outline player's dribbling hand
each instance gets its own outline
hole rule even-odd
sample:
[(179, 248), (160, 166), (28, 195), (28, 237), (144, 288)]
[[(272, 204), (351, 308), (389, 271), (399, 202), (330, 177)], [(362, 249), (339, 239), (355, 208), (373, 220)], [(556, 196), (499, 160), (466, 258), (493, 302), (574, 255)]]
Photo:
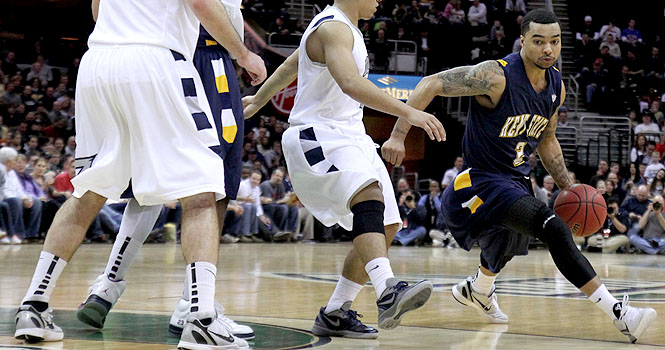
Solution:
[(424, 130), (428, 135), (431, 140), (445, 141), (446, 137), (446, 133), (444, 128), (440, 121), (434, 116), (428, 113), (414, 109), (406, 117), (407, 120), (411, 125), (416, 126)]
[(396, 166), (400, 166), (405, 156), (405, 148), (403, 140), (399, 140), (393, 137), (391, 137), (382, 145), (381, 150), (382, 156), (384, 160)]
[(252, 87), (258, 85), (266, 79), (267, 75), (265, 64), (261, 57), (250, 51), (243, 57), (238, 57), (237, 61), (240, 66), (244, 68), (249, 74), (252, 79)]
[(256, 97), (253, 95), (249, 95), (251, 96), (246, 96), (242, 98), (243, 107), (244, 111), (244, 119), (248, 119), (250, 118), (260, 110), (263, 106), (259, 104), (256, 101)]

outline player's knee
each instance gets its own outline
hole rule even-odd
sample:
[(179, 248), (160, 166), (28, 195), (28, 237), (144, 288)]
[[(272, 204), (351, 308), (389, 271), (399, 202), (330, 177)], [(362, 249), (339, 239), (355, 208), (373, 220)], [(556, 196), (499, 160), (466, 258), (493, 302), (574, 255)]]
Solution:
[(366, 201), (378, 201), (383, 203), (383, 193), (378, 183), (379, 182), (373, 182), (362, 189), (352, 198), (350, 202), (350, 206), (352, 207), (359, 203)]
[(543, 203), (536, 211), (536, 215), (532, 229), (535, 237), (546, 243), (555, 237), (561, 238), (566, 235), (570, 235), (570, 230), (563, 220), (555, 214), (553, 210)]
[(385, 207), (382, 201), (369, 200), (367, 201), (363, 201), (356, 204), (351, 208), (352, 213), (354, 214), (353, 221), (352, 235), (353, 239), (363, 234), (376, 232), (378, 233), (385, 234), (385, 230), (383, 221), (384, 217), (384, 211)]

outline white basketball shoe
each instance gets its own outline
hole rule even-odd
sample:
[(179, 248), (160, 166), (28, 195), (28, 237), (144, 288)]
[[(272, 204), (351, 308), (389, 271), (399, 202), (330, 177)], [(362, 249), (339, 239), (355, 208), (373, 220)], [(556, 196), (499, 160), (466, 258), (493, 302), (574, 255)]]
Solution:
[(499, 307), (494, 286), (489, 295), (484, 295), (480, 293), (473, 291), (471, 284), (473, 277), (467, 277), (467, 279), (452, 287), (453, 298), (461, 304), (472, 307), (488, 321), (492, 323), (502, 324), (508, 322), (508, 317)]
[(618, 330), (628, 337), (632, 343), (635, 343), (637, 340), (656, 318), (657, 314), (655, 310), (651, 308), (640, 308), (629, 306), (629, 297), (625, 293), (622, 302), (615, 305), (614, 312), (617, 318), (613, 321)]
[[(254, 339), (255, 335), (253, 329), (249, 326), (237, 324), (235, 321), (227, 317), (224, 313), (224, 307), (219, 303), (215, 301), (215, 309), (217, 313), (217, 318), (221, 320), (225, 324), (229, 326), (231, 333), (237, 337), (249, 340)], [(187, 301), (181, 298), (178, 303), (171, 317), (169, 324), (169, 332), (176, 335), (180, 335), (182, 333), (189, 315), (189, 309), (190, 303)]]

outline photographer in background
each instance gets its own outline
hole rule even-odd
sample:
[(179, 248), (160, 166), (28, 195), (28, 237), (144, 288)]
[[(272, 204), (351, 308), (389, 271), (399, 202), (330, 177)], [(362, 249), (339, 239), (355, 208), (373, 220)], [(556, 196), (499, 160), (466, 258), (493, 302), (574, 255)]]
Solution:
[(607, 219), (600, 232), (590, 237), (587, 242), (588, 244), (588, 251), (602, 250), (602, 253), (616, 253), (622, 246), (624, 249), (629, 247), (629, 240), (626, 234), (630, 225), (630, 220), (626, 215), (619, 212), (619, 208), (618, 201), (614, 198), (609, 198), (607, 202)]
[(400, 195), (399, 205), (400, 215), (403, 221), (403, 225), (402, 230), (398, 231), (393, 241), (394, 245), (398, 243), (401, 245), (406, 246), (412, 243), (416, 245), (420, 243), (427, 234), (427, 230), (424, 225), (426, 217), (426, 210), (425, 206), (419, 205), (416, 204), (416, 198), (412, 190), (406, 190)]
[(665, 217), (663, 217), (663, 204), (664, 200), (662, 196), (656, 196), (653, 203), (649, 204), (646, 211), (640, 220), (637, 228), (634, 228), (629, 231), (629, 238), (630, 244), (634, 246), (641, 251), (645, 253), (654, 255), (665, 251)]

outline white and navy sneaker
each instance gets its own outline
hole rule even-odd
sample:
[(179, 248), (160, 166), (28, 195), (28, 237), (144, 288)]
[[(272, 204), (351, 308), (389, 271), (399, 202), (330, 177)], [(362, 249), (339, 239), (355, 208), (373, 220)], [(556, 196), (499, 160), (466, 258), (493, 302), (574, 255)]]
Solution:
[(184, 328), (178, 345), (178, 349), (195, 350), (249, 350), (249, 346), (247, 342), (241, 338), (235, 337), (230, 331), (230, 327), (218, 318), (208, 318), (209, 324), (204, 324), (200, 319), (189, 318)]
[(617, 318), (614, 323), (618, 330), (628, 337), (632, 343), (635, 343), (637, 340), (656, 318), (657, 312), (651, 308), (637, 308), (629, 305), (629, 298), (627, 294), (624, 294), (623, 300), (619, 303), (615, 304), (614, 309), (614, 313)]
[(467, 279), (452, 287), (452, 291), (454, 299), (463, 305), (470, 306), (477, 310), (486, 320), (492, 323), (502, 324), (508, 322), (508, 317), (499, 307), (496, 294), (495, 293), (495, 288), (493, 285), (491, 292), (487, 296), (477, 292), (473, 291), (471, 284), (473, 277), (468, 277)]
[[(190, 307), (190, 303), (187, 301), (181, 298), (178, 303), (171, 317), (168, 328), (169, 332), (175, 335), (180, 335), (182, 333), (189, 315)], [(215, 301), (215, 310), (217, 313), (217, 317), (225, 324), (230, 327), (231, 332), (234, 336), (248, 340), (254, 339), (255, 335), (253, 329), (249, 326), (238, 324), (224, 314), (224, 307), (219, 303)]]
[(62, 329), (53, 323), (52, 318), (52, 309), (49, 308), (41, 313), (31, 305), (21, 305), (15, 317), (16, 330), (14, 336), (17, 339), (21, 339), (25, 340), (29, 343), (61, 341), (64, 335)]
[(352, 302), (347, 300), (340, 309), (325, 313), (325, 307), (321, 308), (319, 313), (316, 318), (312, 329), (312, 333), (318, 336), (331, 336), (366, 339), (376, 339), (378, 336), (378, 331), (372, 327), (364, 325), (359, 319), (363, 316), (350, 309)]
[(93, 327), (99, 328), (103, 328), (106, 317), (114, 305), (118, 300), (126, 288), (126, 283), (124, 280), (118, 281), (113, 281), (109, 280), (107, 275), (103, 274), (97, 277), (94, 283), (89, 289), (89, 294), (87, 298), (79, 307), (76, 314), (77, 318), (82, 322)]
[(407, 312), (420, 308), (425, 304), (431, 295), (433, 288), (432, 283), (426, 280), (421, 281), (409, 286), (407, 282), (403, 281), (399, 281), (395, 278), (391, 278), (386, 281), (387, 287), (377, 301), (378, 311), (378, 327), (382, 329), (392, 329), (397, 327), (401, 322), (401, 316)]

